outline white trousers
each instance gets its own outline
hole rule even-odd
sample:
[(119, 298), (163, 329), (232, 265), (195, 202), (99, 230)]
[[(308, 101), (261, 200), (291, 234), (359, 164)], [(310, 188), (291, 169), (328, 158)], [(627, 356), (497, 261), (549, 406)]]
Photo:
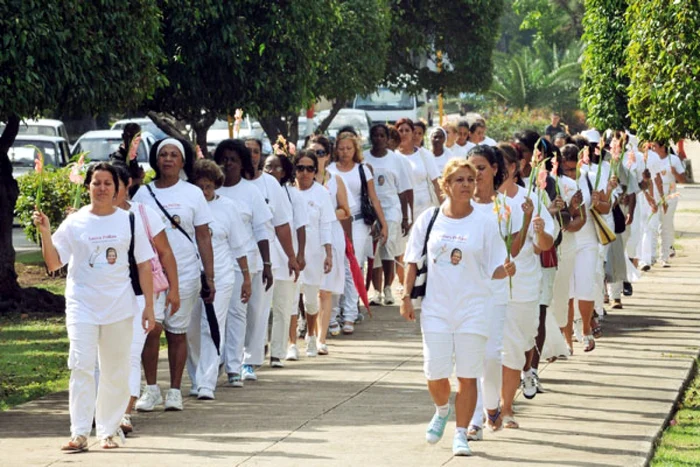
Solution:
[[(187, 370), (194, 389), (204, 388), (215, 391), (219, 372), (219, 366), (221, 359), (212, 338), (208, 319), (206, 315), (204, 302), (200, 299), (198, 304), (193, 311), (188, 332), (188, 347)], [(214, 304), (214, 309), (220, 333), (220, 352), (225, 348), (226, 326), (226, 320), (234, 289), (238, 289), (238, 297), (240, 301), (240, 288), (242, 284), (242, 276), (236, 272), (235, 281), (226, 283), (221, 283), (217, 280)]]
[(650, 265), (657, 260), (658, 241), (660, 226), (660, 215), (657, 210), (657, 213), (651, 214), (646, 219), (642, 219), (642, 226), (643, 230), (641, 244), (641, 253), (639, 259), (644, 263)]
[(486, 344), (483, 375), (480, 379), (478, 387), (478, 395), (476, 407), (470, 425), (482, 427), (484, 410), (494, 410), (498, 408), (502, 383), (502, 370), (503, 334), (507, 304), (491, 306), (489, 315), (490, 323), (489, 335)]
[[(142, 326), (142, 315), (145, 305), (145, 301), (142, 296), (137, 296), (137, 301), (139, 305), (138, 309), (133, 318), (133, 331), (130, 352), (130, 362), (129, 385), (130, 393), (132, 397), (139, 397), (141, 389), (141, 367), (142, 353), (145, 343), (147, 335)], [(155, 295), (154, 300), (155, 303)]]
[(246, 325), (246, 332), (244, 344), (243, 361), (244, 365), (258, 366), (263, 364), (265, 357), (265, 345), (267, 341), (269, 320), (274, 290), (276, 286), (276, 281), (273, 281), (273, 285), (267, 292), (262, 284), (260, 287), (262, 296), (260, 302), (258, 310), (254, 313), (248, 313), (248, 319)]
[[(127, 407), (130, 395), (129, 386), (130, 353), (123, 351), (130, 346), (132, 341), (133, 319), (130, 317), (124, 320), (106, 325), (98, 325), (82, 323), (68, 324), (67, 329), (70, 344), (68, 362), (68, 366), (71, 371), (69, 385), (69, 409), (71, 421), (71, 436), (89, 436), (92, 428), (93, 415), (95, 420), (97, 437), (101, 439), (116, 434), (120, 421)], [(99, 361), (100, 373), (98, 390), (95, 378), (95, 359)]]
[(240, 374), (243, 357), (244, 347), (248, 324), (248, 320), (257, 313), (260, 313), (263, 302), (264, 285), (262, 281), (262, 276), (259, 271), (258, 273), (251, 274), (252, 288), (252, 292), (248, 304), (244, 304), (239, 300), (230, 300), (225, 327), (226, 330), (224, 358), (227, 373), (233, 373)]
[[(344, 261), (345, 273), (345, 282), (344, 293), (339, 302), (339, 306), (342, 306), (343, 310), (343, 315), (344, 321), (353, 322), (357, 319), (359, 312), (358, 306), (359, 294), (356, 289), (352, 276), (348, 259), (346, 257)], [(334, 307), (333, 315), (337, 317), (340, 313), (339, 307)], [(362, 270), (362, 263), (360, 263), (361, 267)]]
[(603, 311), (605, 284), (605, 260), (607, 256), (607, 251), (610, 246), (608, 245), (598, 245), (597, 253), (598, 253), (594, 279), (594, 303), (595, 309), (602, 317)]
[(671, 247), (673, 246), (675, 234), (674, 218), (678, 203), (678, 199), (675, 198), (668, 201), (668, 210), (664, 213), (662, 207), (658, 208), (661, 210), (659, 232), (661, 239), (661, 249), (660, 256), (663, 261), (668, 261), (670, 258)]
[(272, 303), (272, 327), (270, 339), (270, 354), (272, 358), (284, 359), (288, 341), (291, 317), (298, 308), (299, 282), (277, 280), (275, 284)]
[(529, 302), (509, 302), (506, 309), (506, 314), (504, 327), (503, 350), (503, 366), (511, 369), (521, 371), (526, 362), (525, 353), (531, 349), (535, 344), (539, 323), (539, 300), (534, 300)]
[(565, 327), (568, 321), (568, 317), (569, 299), (571, 295), (571, 280), (574, 270), (576, 255), (576, 248), (562, 248), (555, 277), (553, 288), (553, 295), (551, 305), (549, 309), (555, 318), (559, 327)]

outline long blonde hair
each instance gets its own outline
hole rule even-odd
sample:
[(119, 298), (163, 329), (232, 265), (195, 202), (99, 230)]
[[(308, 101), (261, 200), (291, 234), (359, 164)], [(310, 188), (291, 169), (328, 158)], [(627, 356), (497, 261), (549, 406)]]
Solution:
[(335, 148), (336, 152), (335, 157), (338, 158), (337, 151), (338, 144), (342, 141), (347, 139), (351, 140), (354, 146), (355, 150), (353, 157), (353, 162), (360, 164), (363, 160), (362, 149), (359, 138), (348, 132), (342, 132), (337, 137)]

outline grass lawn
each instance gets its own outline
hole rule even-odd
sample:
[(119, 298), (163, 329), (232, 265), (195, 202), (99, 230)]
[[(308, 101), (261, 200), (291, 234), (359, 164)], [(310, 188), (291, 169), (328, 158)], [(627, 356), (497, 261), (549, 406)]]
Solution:
[(68, 340), (65, 328), (64, 316), (33, 319), (22, 319), (18, 316), (0, 318), (0, 412), (13, 406), (40, 397), (49, 393), (67, 389), (69, 373), (67, 366)]
[(654, 467), (669, 466), (700, 466), (700, 374), (697, 374), (687, 389), (676, 414), (670, 425), (663, 434), (650, 465)]

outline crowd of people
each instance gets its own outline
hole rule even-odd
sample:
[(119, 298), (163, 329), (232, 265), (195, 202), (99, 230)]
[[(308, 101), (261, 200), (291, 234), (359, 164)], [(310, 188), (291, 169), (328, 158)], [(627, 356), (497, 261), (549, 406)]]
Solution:
[[(393, 125), (375, 124), (369, 132), (371, 147), (364, 151), (354, 128), (341, 129), (334, 141), (314, 134), (299, 151), (281, 137), (264, 159), (261, 141), (228, 139), (220, 143), (210, 158), (199, 156), (187, 142), (172, 137), (159, 141), (150, 152), (153, 180), (143, 184), (143, 171), (129, 159), (128, 148), (139, 128), (126, 126), (124, 146), (112, 160), (89, 165), (85, 181), (92, 203), (69, 215), (52, 236), (48, 218), (41, 212), (34, 213), (48, 270), (68, 265), (66, 312), (69, 340), (71, 438), (61, 449), (72, 453), (87, 450), (93, 419), (102, 448), (118, 448), (115, 437), (133, 431), (132, 411), (183, 410), (182, 377), (186, 368), (191, 382), (188, 395), (202, 401), (213, 400), (220, 386), (237, 388), (257, 379), (256, 370), (266, 363), (277, 369), (299, 359), (328, 355), (327, 338), (353, 334), (366, 306), (399, 304), (402, 317), (415, 321), (419, 307), (425, 374), (436, 411), (426, 430), (426, 441), (438, 443), (454, 410), (456, 418), (453, 454), (471, 455), (469, 442), (483, 439), (484, 429), (519, 428), (512, 403), (519, 388), (527, 400), (544, 391), (538, 375), (540, 361), (572, 358), (575, 339), (586, 353), (595, 349), (607, 303), (622, 309), (622, 295), (632, 295), (632, 282), (655, 264), (669, 268), (673, 251), (673, 218), (678, 196), (676, 184), (684, 182), (684, 164), (665, 141), (643, 142), (626, 132), (589, 130), (576, 136), (548, 127), (543, 137), (533, 130), (518, 131), (510, 142), (497, 142), (486, 136), (486, 121), (448, 123), (429, 132), (424, 123), (403, 118)], [(166, 332), (170, 385), (163, 398), (157, 379), (161, 332)], [(449, 402), (453, 372), (459, 381), (453, 409)]]

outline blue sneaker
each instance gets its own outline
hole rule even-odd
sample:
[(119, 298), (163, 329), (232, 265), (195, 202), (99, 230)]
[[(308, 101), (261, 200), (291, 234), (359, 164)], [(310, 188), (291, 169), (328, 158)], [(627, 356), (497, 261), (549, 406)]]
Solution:
[(464, 432), (456, 432), (453, 441), (453, 456), (471, 456), (472, 452), (469, 446), (466, 433)]
[(242, 370), (242, 374), (241, 374), (243, 382), (244, 381), (257, 381), (257, 377), (255, 373), (254, 369), (252, 365), (243, 365)]
[(446, 417), (440, 417), (436, 411), (426, 431), (426, 441), (430, 444), (436, 444), (443, 437), (447, 422), (452, 412), (451, 407)]

